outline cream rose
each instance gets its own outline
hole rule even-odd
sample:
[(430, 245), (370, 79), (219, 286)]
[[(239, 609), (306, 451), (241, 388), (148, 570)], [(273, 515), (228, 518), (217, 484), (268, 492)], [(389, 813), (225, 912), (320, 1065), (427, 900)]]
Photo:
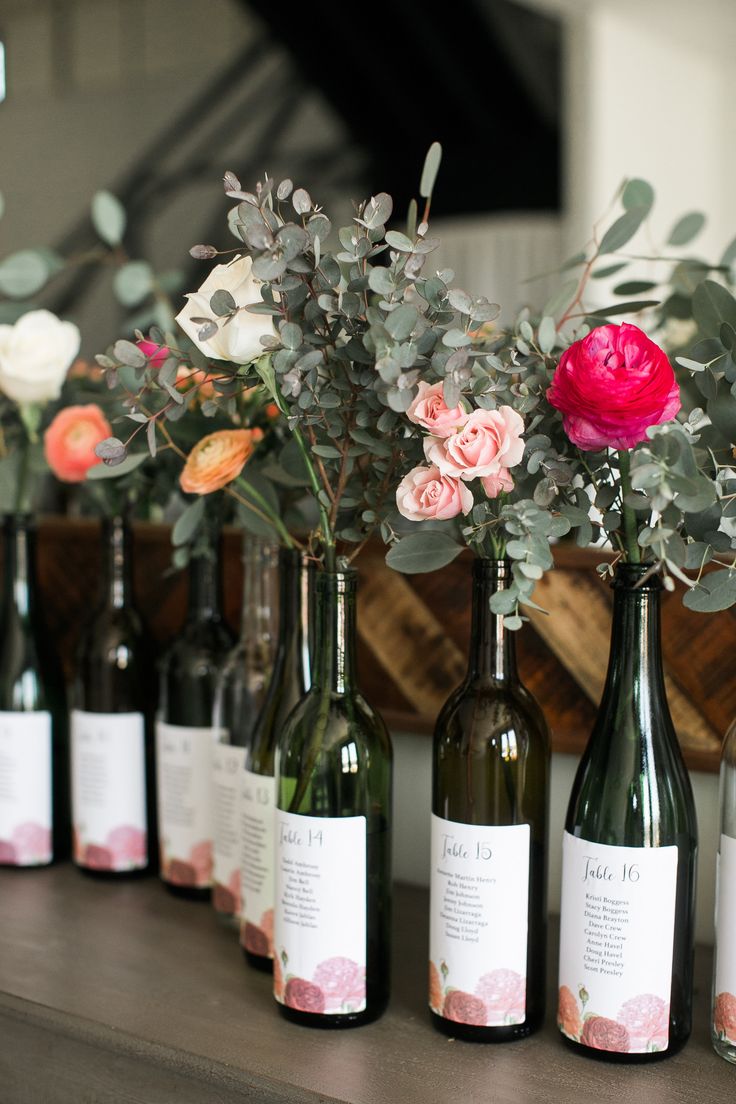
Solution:
[(470, 415), (460, 405), (449, 409), (444, 400), (442, 383), (430, 385), (425, 382), (419, 382), (417, 395), (407, 411), (407, 418), (414, 423), (426, 428), (434, 435), (442, 438), (451, 436), (464, 426)]
[(520, 415), (509, 406), (504, 406), (492, 411), (480, 409), (473, 411), (460, 431), (447, 438), (432, 436), (425, 438), (424, 449), (428, 461), (436, 465), (442, 475), (469, 480), (480, 477), (497, 476), (504, 469), (509, 469), (520, 463), (524, 449), (522, 437), (524, 422)]
[(0, 390), (10, 399), (19, 404), (43, 404), (58, 397), (70, 366), (80, 348), (80, 332), (74, 323), (63, 322), (47, 309), (27, 312), (14, 325), (0, 324)]
[(238, 307), (262, 302), (258, 282), (251, 274), (252, 262), (248, 256), (237, 256), (231, 263), (215, 266), (197, 292), (186, 295), (187, 303), (178, 315), (176, 320), (187, 335), (206, 357), (229, 361), (239, 364), (246, 364), (265, 352), (260, 340), (262, 336), (273, 332), (268, 316), (260, 315), (241, 310), (226, 323), (219, 323), (217, 334), (205, 341), (201, 341), (198, 336), (203, 324), (194, 322), (192, 318), (213, 318), (209, 301), (216, 290), (224, 290), (230, 293)]
[(397, 488), (396, 499), (398, 510), (407, 520), (418, 521), (431, 519), (446, 520), (456, 517), (460, 513), (467, 514), (473, 507), (473, 496), (469, 489), (460, 481), (451, 477), (441, 475), (436, 466), (427, 467), (417, 466), (405, 476)]

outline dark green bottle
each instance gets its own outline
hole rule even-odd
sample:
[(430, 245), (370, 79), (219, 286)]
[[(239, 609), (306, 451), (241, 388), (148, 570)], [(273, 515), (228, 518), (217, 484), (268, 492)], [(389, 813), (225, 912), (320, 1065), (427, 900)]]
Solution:
[(152, 676), (154, 658), (151, 640), (133, 603), (131, 533), (125, 518), (115, 516), (103, 521), (103, 561), (101, 602), (80, 640), (72, 698), (71, 731), (72, 796), (74, 860), (83, 871), (103, 877), (143, 875), (156, 867), (156, 847), (153, 713), (156, 680)]
[(380, 1016), (388, 1003), (390, 984), (391, 836), (392, 748), (384, 723), (356, 688), (355, 575), (354, 571), (317, 574), (316, 603), (315, 674), (311, 690), (294, 709), (280, 735), (276, 755), (277, 798), (274, 993), (286, 1018), (303, 1024), (326, 1027), (345, 1027), (366, 1023)]
[(2, 635), (0, 642), (0, 758), (4, 762), (0, 789), (0, 864), (15, 867), (39, 867), (68, 857), (70, 841), (68, 756), (68, 732), (64, 680), (59, 660), (50, 641), (37, 590), (35, 521), (31, 515), (10, 515), (3, 522), (3, 576)]
[(590, 1055), (621, 1061), (641, 1062), (672, 1055), (683, 1047), (691, 1031), (694, 901), (697, 829), (691, 786), (667, 705), (661, 654), (659, 611), (661, 583), (657, 576), (645, 579), (647, 565), (620, 564), (615, 571), (613, 623), (608, 672), (597, 720), (577, 773), (568, 810), (564, 835), (558, 1025), (572, 1046)]
[(503, 616), (491, 613), (490, 598), (511, 581), (511, 565), (507, 560), (474, 561), (471, 643), (467, 676), (445, 704), (436, 722), (433, 749), (432, 849), (431, 870), (429, 1001), (435, 1025), (452, 1036), (485, 1042), (503, 1042), (526, 1036), (541, 1027), (544, 1015), (546, 975), (545, 970), (549, 741), (546, 723), (538, 703), (518, 679), (515, 648), (516, 634), (505, 629)]
[(246, 749), (250, 745), (256, 720), (264, 702), (273, 663), (276, 549), (264, 541), (245, 532), (243, 543), (243, 595), (239, 641), (228, 655), (217, 684), (213, 720), (220, 741), (214, 745), (212, 762), (214, 815), (212, 904), (219, 916), (227, 922), (238, 923), (242, 907), (241, 880), (241, 796)]
[(221, 544), (213, 540), (208, 549), (190, 559), (188, 612), (183, 628), (164, 654), (161, 664), (159, 702), (156, 732), (158, 818), (161, 877), (169, 889), (178, 895), (196, 899), (208, 899), (211, 891), (213, 822), (211, 772), (212, 747), (217, 738), (212, 722), (215, 690), (220, 670), (234, 642), (234, 637), (224, 620), (222, 610)]
[(309, 623), (311, 570), (298, 550), (281, 549), (279, 555), (279, 619), (277, 645), (271, 677), (263, 706), (256, 720), (251, 740), (246, 746), (241, 807), (242, 884), (244, 905), (240, 928), (240, 942), (247, 961), (256, 968), (271, 971), (273, 956), (274, 866), (275, 785), (274, 772), (275, 749), (286, 719), (310, 687)]

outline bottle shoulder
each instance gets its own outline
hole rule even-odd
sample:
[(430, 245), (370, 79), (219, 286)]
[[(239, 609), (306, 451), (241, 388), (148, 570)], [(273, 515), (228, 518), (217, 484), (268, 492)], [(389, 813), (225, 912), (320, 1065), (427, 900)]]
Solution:
[(326, 708), (323, 692), (314, 686), (301, 700), (292, 711), (279, 736), (279, 743), (282, 749), (310, 741), (314, 732), (324, 724), (323, 747), (328, 750), (350, 744), (355, 744), (367, 750), (374, 750), (388, 756), (392, 754), (391, 738), (382, 717), (371, 707), (361, 693), (355, 692), (349, 695), (329, 693)]
[(450, 737), (461, 738), (472, 730), (480, 733), (503, 729), (515, 731), (546, 747), (549, 743), (548, 727), (542, 710), (535, 698), (520, 682), (505, 684), (494, 683), (489, 680), (474, 680), (467, 679), (449, 697), (439, 713), (435, 727), (435, 738)]

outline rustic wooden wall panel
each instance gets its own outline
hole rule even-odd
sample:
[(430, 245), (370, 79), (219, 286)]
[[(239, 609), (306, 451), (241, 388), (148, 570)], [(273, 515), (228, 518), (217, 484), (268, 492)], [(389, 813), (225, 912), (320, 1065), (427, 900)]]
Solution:
[[(431, 732), (438, 709), (463, 676), (470, 630), (470, 557), (464, 555), (441, 572), (404, 578), (385, 568), (383, 548), (369, 545), (360, 559), (359, 663), (363, 690), (394, 729)], [(601, 552), (558, 546), (555, 569), (539, 586), (535, 598), (550, 611), (550, 616), (532, 612), (532, 623), (519, 634), (519, 661), (522, 677), (548, 714), (555, 750), (580, 753), (590, 732), (607, 665), (611, 599), (609, 587), (594, 574)], [(736, 614), (729, 611), (708, 617), (684, 610), (679, 593), (663, 597), (663, 638), (669, 698), (675, 722), (690, 767), (716, 770), (722, 735), (736, 713), (736, 681), (731, 672), (736, 633)], [(97, 601), (99, 573), (99, 529), (93, 522), (47, 519), (40, 527), (39, 575), (49, 625), (70, 674), (79, 629)], [(142, 525), (135, 528), (135, 585), (137, 600), (159, 643), (172, 636), (183, 621), (186, 599), (186, 575), (170, 571), (169, 530), (162, 526)], [(234, 629), (238, 625), (242, 586), (239, 533), (228, 531), (225, 537), (225, 612)]]

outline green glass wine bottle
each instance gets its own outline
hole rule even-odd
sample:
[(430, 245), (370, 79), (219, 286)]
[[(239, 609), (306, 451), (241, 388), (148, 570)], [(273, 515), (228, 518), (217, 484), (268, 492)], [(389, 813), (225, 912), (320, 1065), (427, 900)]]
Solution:
[(720, 770), (720, 825), (716, 883), (717, 887), (715, 943), (713, 971), (711, 1033), (713, 1047), (718, 1055), (736, 1065), (736, 723), (732, 723), (723, 742)]
[(125, 518), (116, 515), (103, 523), (104, 557), (101, 602), (80, 640), (72, 698), (71, 728), (72, 804), (74, 859), (82, 871), (104, 877), (144, 875), (156, 867), (156, 847), (153, 714), (156, 681), (152, 677), (154, 653), (152, 643), (132, 598), (131, 531)]
[(312, 684), (309, 648), (310, 568), (297, 550), (281, 549), (279, 556), (279, 618), (277, 646), (271, 678), (263, 706), (256, 720), (252, 738), (246, 748), (241, 797), (241, 869), (244, 906), (240, 926), (240, 943), (247, 961), (254, 967), (268, 971), (272, 970), (273, 950), (275, 790), (274, 763), (276, 744), (288, 716)]
[(212, 878), (212, 843), (213, 825), (211, 763), (212, 748), (218, 737), (212, 723), (215, 689), (220, 670), (234, 643), (234, 638), (222, 615), (221, 541), (212, 540), (209, 550), (190, 559), (188, 612), (183, 628), (162, 657), (156, 739), (159, 845), (162, 878), (169, 890), (177, 895), (202, 900), (210, 898)]
[(0, 864), (15, 867), (44, 866), (68, 857), (70, 841), (68, 761), (68, 730), (64, 678), (43, 617), (36, 577), (36, 523), (30, 515), (6, 516), (3, 523), (3, 566), (2, 637), (0, 641)]
[(563, 849), (558, 1025), (573, 1047), (588, 1054), (617, 1061), (644, 1062), (672, 1055), (682, 1048), (691, 1031), (694, 900), (697, 828), (692, 791), (667, 704), (660, 643), (660, 580), (646, 576), (648, 565), (620, 564), (615, 570), (612, 637), (607, 678), (595, 726), (577, 772), (567, 813)]
[(549, 767), (549, 741), (545, 719), (536, 701), (518, 679), (514, 634), (505, 628), (503, 616), (490, 612), (492, 594), (507, 587), (511, 577), (511, 563), (503, 560), (475, 560), (473, 567), (473, 594), (470, 654), (466, 679), (449, 698), (437, 719), (433, 747), (433, 773), (430, 926), (429, 1001), (434, 1024), (452, 1036), (486, 1042), (501, 1042), (527, 1036), (542, 1025), (545, 1003), (546, 888)]
[(264, 701), (273, 662), (273, 618), (275, 604), (274, 581), (275, 547), (245, 532), (243, 543), (243, 595), (239, 641), (227, 657), (216, 687), (213, 723), (220, 740), (213, 747), (212, 771), (214, 816), (213, 835), (213, 880), (212, 903), (220, 918), (227, 922), (238, 923), (242, 907), (241, 878), (241, 795), (246, 749), (250, 744), (256, 719)]
[(274, 994), (286, 1018), (313, 1026), (341, 1028), (366, 1023), (380, 1016), (388, 1002), (390, 986), (391, 834), (392, 751), (389, 735), (379, 715), (369, 706), (356, 687), (355, 572), (318, 573), (316, 583), (315, 673), (312, 688), (292, 712), (279, 737), (275, 762), (277, 783)]

